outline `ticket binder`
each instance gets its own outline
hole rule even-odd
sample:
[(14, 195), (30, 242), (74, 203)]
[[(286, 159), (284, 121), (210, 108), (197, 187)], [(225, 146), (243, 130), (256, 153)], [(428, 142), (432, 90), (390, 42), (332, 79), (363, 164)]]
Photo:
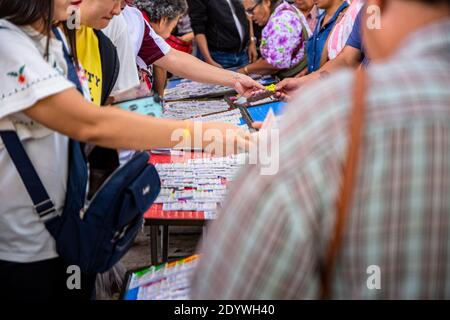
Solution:
[(163, 110), (159, 96), (155, 95), (156, 96), (147, 96), (139, 98), (120, 101), (113, 104), (113, 105), (122, 109), (144, 115), (160, 118), (163, 116)]
[(257, 122), (263, 122), (270, 109), (274, 110), (274, 115), (279, 116), (282, 112), (286, 103), (285, 103), (274, 97), (272, 92), (268, 92), (255, 98), (248, 98), (245, 104), (237, 104), (234, 96), (225, 97), (225, 101), (230, 105), (230, 109), (237, 108), (239, 109), (242, 115), (243, 124), (247, 124), (251, 131), (256, 131), (252, 127), (252, 123)]
[[(125, 276), (125, 280), (121, 289), (120, 296), (120, 300), (137, 300), (140, 286), (133, 288), (129, 288), (134, 278), (145, 275), (145, 274), (150, 275), (148, 284), (157, 283), (163, 278), (170, 275), (170, 273), (174, 274), (177, 272), (183, 272), (179, 267), (188, 266), (189, 264), (189, 271), (184, 273), (185, 275), (189, 276), (193, 269), (192, 269), (199, 260), (200, 259), (199, 255), (192, 255), (175, 261), (162, 264), (158, 265), (153, 265), (135, 269), (127, 271)], [(155, 274), (159, 272), (159, 275)]]
[[(177, 101), (181, 101), (197, 99), (212, 99), (225, 97), (228, 95), (236, 93), (234, 89), (230, 87), (231, 88), (225, 88), (224, 86), (223, 90), (219, 91), (211, 92), (199, 95), (199, 94), (193, 95), (195, 94), (190, 94), (183, 97), (174, 99), (168, 98), (164, 98), (164, 101), (171, 101), (169, 102)], [(275, 76), (268, 75), (264, 76), (258, 76), (254, 78), (263, 85), (268, 85), (277, 83), (280, 79)], [(178, 78), (174, 78), (169, 81), (166, 90), (171, 90), (175, 89), (177, 85), (178, 85), (187, 79)]]

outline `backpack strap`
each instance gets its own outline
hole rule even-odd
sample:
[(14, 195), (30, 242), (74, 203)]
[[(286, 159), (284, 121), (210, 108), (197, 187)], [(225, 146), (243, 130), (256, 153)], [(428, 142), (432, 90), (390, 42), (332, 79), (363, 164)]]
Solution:
[(94, 30), (95, 33), (98, 39), (100, 56), (101, 57), (102, 73), (102, 86), (101, 105), (105, 105), (105, 104), (113, 89), (116, 83), (119, 74), (120, 64), (116, 48), (109, 38), (100, 30)]
[(16, 132), (17, 131), (0, 131), (0, 135), (7, 150), (22, 180), (33, 203), (35, 212), (43, 219), (46, 219), (51, 214), (56, 212), (54, 204), (47, 192), (32, 163), (27, 154)]
[(358, 168), (361, 145), (363, 137), (365, 114), (365, 106), (366, 76), (366, 72), (364, 68), (360, 68), (356, 73), (354, 88), (354, 99), (349, 121), (349, 143), (344, 167), (340, 192), (337, 200), (336, 209), (335, 225), (331, 237), (331, 241), (327, 250), (324, 263), (321, 267), (321, 290), (320, 295), (321, 299), (330, 299), (331, 287), (332, 274), (338, 253), (341, 247), (346, 219), (350, 210), (354, 186), (356, 182), (356, 177)]
[[(34, 209), (43, 221), (48, 221), (53, 217), (56, 212), (54, 204), (44, 186), (39, 176), (25, 150), (18, 136), (16, 131), (9, 130), (7, 131), (0, 131), (0, 135), (2, 139), (6, 149), (10, 156), (21, 178), (34, 205)], [(69, 54), (62, 38), (57, 29), (53, 27), (53, 31), (58, 40), (62, 42), (64, 50), (64, 57), (66, 61), (68, 69), (68, 78), (76, 85), (78, 90), (82, 90), (73, 62), (72, 58)]]
[(76, 86), (77, 90), (81, 93), (83, 93), (83, 89), (80, 81), (73, 61), (74, 61), (73, 57), (69, 52), (64, 41), (61, 36), (60, 31), (57, 27), (53, 27), (52, 29), (55, 36), (62, 44), (64, 55), (65, 61), (68, 68), (68, 79)]
[[(117, 150), (96, 146), (94, 146), (88, 153), (87, 157), (90, 167), (89, 186), (88, 199), (91, 199), (95, 193), (103, 183), (120, 165), (119, 156)], [(118, 77), (120, 64), (116, 48), (109, 38), (105, 34), (99, 30), (94, 30), (99, 42), (99, 48), (102, 65), (102, 93), (101, 104), (104, 106), (113, 89)]]

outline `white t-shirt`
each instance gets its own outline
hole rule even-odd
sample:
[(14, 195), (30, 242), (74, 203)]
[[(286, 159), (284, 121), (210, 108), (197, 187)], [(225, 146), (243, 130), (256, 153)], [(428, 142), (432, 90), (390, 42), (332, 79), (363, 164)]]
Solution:
[[(22, 112), (44, 98), (74, 87), (66, 78), (67, 68), (64, 58), (61, 43), (55, 39), (51, 39), (48, 61), (43, 58), (47, 39), (29, 27), (20, 28), (0, 18), (0, 26), (9, 29), (0, 29), (0, 95), (0, 130), (16, 130), (28, 154), (59, 214), (61, 214), (65, 199), (68, 170), (68, 138), (60, 134), (50, 130), (29, 118)], [(0, 138), (0, 260), (16, 262), (33, 262), (57, 257), (54, 241), (33, 209), (33, 204), (17, 171)]]
[(145, 29), (145, 24), (144, 19), (140, 10), (134, 7), (127, 6), (123, 9), (122, 14), (127, 24), (128, 29), (130, 37), (130, 40), (133, 46), (135, 52), (135, 56), (137, 56), (141, 47), (144, 35)]
[(122, 13), (118, 16), (115, 16), (106, 28), (101, 31), (112, 41), (116, 48), (120, 64), (120, 68), (117, 81), (112, 91), (111, 96), (114, 96), (128, 90), (138, 87), (140, 83), (136, 65), (136, 58), (134, 46), (131, 40), (130, 34), (132, 34), (128, 29), (126, 21)]
[[(129, 29), (131, 41), (133, 44), (136, 56), (137, 65), (141, 68), (147, 69), (148, 65), (168, 54), (171, 49), (170, 45), (154, 31), (150, 24), (145, 20), (140, 10), (134, 7), (126, 6), (122, 12)], [(140, 57), (139, 54), (143, 45), (146, 48), (145, 53), (153, 57), (152, 61), (148, 63), (145, 63), (146, 57)]]

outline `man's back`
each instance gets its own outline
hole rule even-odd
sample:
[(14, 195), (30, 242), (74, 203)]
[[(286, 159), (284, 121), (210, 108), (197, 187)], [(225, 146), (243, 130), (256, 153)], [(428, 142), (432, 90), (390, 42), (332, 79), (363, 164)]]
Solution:
[[(450, 26), (449, 22), (442, 26), (435, 25), (412, 36), (401, 50), (389, 62), (369, 68), (369, 92), (367, 98), (367, 118), (358, 181), (355, 187), (351, 213), (348, 220), (342, 250), (340, 254), (335, 275), (335, 295), (339, 298), (384, 298), (388, 299), (403, 298), (450, 298), (450, 287), (448, 283), (450, 272), (450, 39), (448, 33)], [(369, 290), (379, 285), (381, 290)]]
[[(366, 123), (358, 174), (350, 212), (346, 223), (342, 248), (339, 252), (333, 277), (332, 298), (379, 298), (450, 298), (450, 178), (450, 33), (450, 19), (442, 23), (429, 26), (408, 38), (396, 55), (383, 63), (370, 66), (368, 72), (368, 91), (366, 95)], [(352, 104), (354, 72), (343, 71), (300, 95), (283, 118), (286, 122), (280, 137), (280, 171), (274, 176), (261, 177), (259, 167), (252, 166), (235, 182), (222, 214), (209, 233), (215, 239), (204, 246), (205, 263), (201, 265), (194, 279), (193, 296), (207, 298), (297, 298), (318, 298), (319, 279), (318, 267), (328, 246), (334, 223), (335, 207), (347, 145), (349, 111)]]

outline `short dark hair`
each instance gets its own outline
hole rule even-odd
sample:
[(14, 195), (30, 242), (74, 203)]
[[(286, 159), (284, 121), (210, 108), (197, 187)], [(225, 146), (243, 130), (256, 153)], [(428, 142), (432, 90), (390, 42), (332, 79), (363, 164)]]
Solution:
[(161, 0), (157, 1), (153, 0), (136, 0), (134, 4), (136, 7), (146, 12), (151, 22), (158, 22), (163, 18), (167, 18), (168, 20), (172, 20), (183, 14), (187, 13), (188, 6), (186, 0)]

